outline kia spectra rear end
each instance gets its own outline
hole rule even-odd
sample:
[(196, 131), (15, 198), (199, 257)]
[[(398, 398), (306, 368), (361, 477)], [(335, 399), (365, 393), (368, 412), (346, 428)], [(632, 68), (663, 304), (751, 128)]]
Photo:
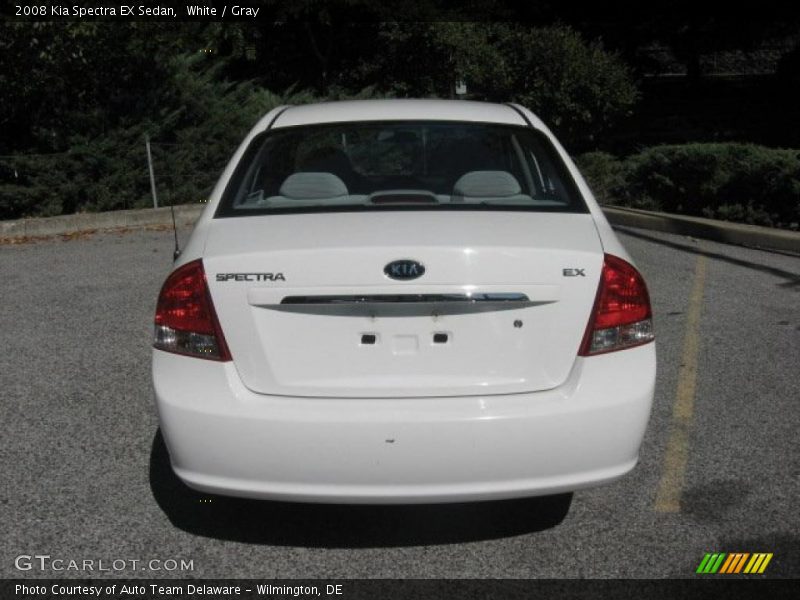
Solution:
[(470, 102), (393, 100), (332, 103), (275, 109), (253, 129), (226, 169), (184, 252), (161, 290), (156, 311), (153, 377), (160, 422), (175, 473), (192, 488), (205, 492), (279, 500), (350, 503), (422, 503), (483, 500), (552, 494), (613, 481), (634, 468), (650, 412), (655, 382), (655, 355), (650, 304), (645, 283), (616, 238), (574, 165), (546, 127), (523, 107)]

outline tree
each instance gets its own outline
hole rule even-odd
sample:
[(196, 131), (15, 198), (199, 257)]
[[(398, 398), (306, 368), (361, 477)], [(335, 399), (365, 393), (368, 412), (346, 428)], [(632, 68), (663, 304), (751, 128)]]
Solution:
[(0, 147), (4, 154), (23, 148), (38, 151), (64, 151), (69, 131), (102, 132), (125, 120), (135, 121), (143, 116), (156, 114), (162, 82), (168, 78), (169, 60), (181, 46), (184, 39), (165, 23), (116, 23), (87, 21), (83, 22), (5, 22), (0, 39), (0, 125), (6, 133)]
[(587, 42), (573, 29), (562, 26), (528, 29), (511, 27), (501, 43), (511, 65), (508, 69), (510, 76), (508, 95), (516, 101), (532, 109), (551, 125), (565, 144), (576, 146), (591, 145), (601, 133), (608, 130), (617, 122), (630, 114), (639, 96), (630, 71), (617, 55), (606, 52), (599, 41)]
[(600, 134), (629, 113), (639, 96), (629, 70), (617, 55), (605, 51), (599, 41), (587, 42), (574, 30), (566, 26), (536, 27), (504, 23), (432, 22), (428, 23), (383, 23), (380, 29), (381, 53), (364, 59), (361, 69), (364, 79), (391, 94), (402, 96), (427, 96), (450, 97), (455, 79), (465, 79), (471, 98), (499, 102), (516, 101), (534, 110), (569, 144), (589, 144)]

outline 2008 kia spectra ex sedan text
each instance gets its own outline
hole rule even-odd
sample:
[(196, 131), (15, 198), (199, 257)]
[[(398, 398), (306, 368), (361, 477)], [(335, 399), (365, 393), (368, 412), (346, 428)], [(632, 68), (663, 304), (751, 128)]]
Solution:
[(634, 468), (652, 405), (656, 365), (648, 290), (567, 154), (540, 120), (524, 107), (464, 101), (388, 100), (329, 103), (273, 109), (253, 128), (225, 170), (173, 271), (164, 284), (156, 306), (153, 375), (160, 423), (175, 473), (189, 486), (203, 492), (281, 500), (348, 503), (422, 503), (484, 500), (552, 494), (613, 481)]

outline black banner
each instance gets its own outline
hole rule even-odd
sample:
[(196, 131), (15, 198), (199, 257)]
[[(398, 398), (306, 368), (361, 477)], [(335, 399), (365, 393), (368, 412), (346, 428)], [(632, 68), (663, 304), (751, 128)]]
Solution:
[(255, 599), (284, 600), (302, 598), (322, 598), (328, 600), (438, 600), (454, 598), (461, 600), (526, 599), (615, 599), (634, 600), (640, 598), (651, 600), (663, 598), (698, 599), (723, 598), (727, 600), (756, 597), (777, 600), (796, 597), (796, 580), (742, 580), (715, 578), (710, 579), (654, 580), (392, 580), (388, 579), (362, 580), (333, 579), (329, 580), (217, 580), (203, 579), (147, 580), (143, 579), (23, 580), (3, 580), (0, 584), (0, 596), (3, 600), (54, 599), (150, 600), (183, 599)]

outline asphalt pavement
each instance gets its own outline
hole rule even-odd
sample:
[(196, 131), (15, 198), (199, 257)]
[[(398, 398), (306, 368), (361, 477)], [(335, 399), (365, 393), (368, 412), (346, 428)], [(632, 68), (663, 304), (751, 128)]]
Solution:
[[(766, 552), (774, 555), (763, 576), (800, 577), (800, 465), (798, 447), (800, 381), (800, 258), (642, 230), (619, 229), (620, 236), (648, 281), (654, 308), (659, 367), (655, 407), (637, 469), (618, 483), (568, 496), (478, 504), (401, 507), (299, 505), (204, 497), (186, 490), (172, 475), (158, 429), (150, 382), (151, 322), (158, 290), (171, 265), (172, 231), (110, 233), (0, 246), (1, 303), (0, 402), (3, 424), (0, 455), (5, 484), (0, 490), (0, 577), (108, 577), (112, 561), (142, 561), (111, 572), (124, 577), (393, 578), (438, 578), (691, 577), (706, 552)], [(47, 555), (65, 570), (25, 568), (27, 555)], [(94, 560), (94, 571), (68, 569), (69, 561)], [(191, 570), (167, 570), (171, 561), (191, 561)]]

